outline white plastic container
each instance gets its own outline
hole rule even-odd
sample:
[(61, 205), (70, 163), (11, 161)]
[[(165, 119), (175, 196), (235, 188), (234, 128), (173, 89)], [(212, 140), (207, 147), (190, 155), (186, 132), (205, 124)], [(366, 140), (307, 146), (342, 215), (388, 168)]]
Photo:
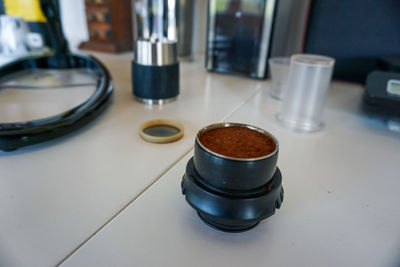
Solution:
[(290, 58), (286, 57), (277, 57), (269, 59), (269, 66), (271, 78), (271, 85), (269, 89), (269, 95), (275, 99), (280, 100), (282, 100), (283, 96), (283, 92), (285, 89), (287, 85), (289, 70), (290, 62)]
[(277, 116), (279, 122), (286, 127), (296, 131), (305, 132), (313, 132), (321, 130), (323, 126), (322, 116), (330, 83), (335, 60), (332, 58), (324, 56), (304, 54), (296, 54), (291, 57), (289, 76), (286, 90), (284, 90), (282, 104), (280, 112)]

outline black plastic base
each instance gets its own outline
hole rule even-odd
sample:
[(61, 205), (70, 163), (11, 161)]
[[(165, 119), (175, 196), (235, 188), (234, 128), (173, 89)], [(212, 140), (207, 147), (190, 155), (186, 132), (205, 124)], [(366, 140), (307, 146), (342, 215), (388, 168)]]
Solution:
[(283, 200), (282, 176), (280, 171), (277, 167), (273, 177), (268, 183), (263, 186), (253, 190), (235, 191), (216, 188), (208, 184), (200, 177), (195, 169), (192, 157), (187, 164), (186, 171), (181, 184), (182, 192), (185, 196), (186, 200), (197, 212), (200, 218), (208, 225), (218, 230), (229, 232), (241, 232), (249, 230), (253, 228), (262, 220), (272, 216), (277, 208), (279, 209)]
[(151, 66), (143, 65), (132, 62), (132, 72), (133, 94), (137, 97), (141, 99), (155, 99), (157, 100), (175, 98), (179, 93), (179, 63), (163, 66)]
[(247, 231), (252, 229), (258, 225), (260, 221), (258, 221), (252, 224), (248, 223), (241, 225), (229, 225), (221, 224), (218, 219), (213, 218), (213, 216), (209, 216), (205, 213), (197, 212), (197, 213), (201, 220), (209, 226), (215, 229), (220, 231), (236, 233), (243, 232)]

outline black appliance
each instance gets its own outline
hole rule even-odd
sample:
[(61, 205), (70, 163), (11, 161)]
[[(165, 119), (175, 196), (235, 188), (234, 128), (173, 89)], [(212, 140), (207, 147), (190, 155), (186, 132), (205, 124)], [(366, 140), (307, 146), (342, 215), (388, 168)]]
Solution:
[(312, 0), (309, 10), (308, 23), (304, 40), (303, 52), (308, 53), (321, 54), (333, 57), (336, 59), (335, 67), (333, 77), (335, 79), (364, 83), (367, 76), (373, 70), (380, 69), (380, 58), (389, 55), (400, 55), (400, 37), (399, 33), (400, 21), (398, 14), (400, 7), (400, 1), (396, 0), (387, 0), (383, 1), (369, 0), (338, 0), (334, 1), (316, 0)]
[(267, 70), (267, 62), (270, 52), (270, 48), (271, 38), (276, 2), (275, 0), (209, 0), (208, 5), (208, 25), (206, 49), (206, 70), (224, 73), (244, 76), (261, 79), (266, 78)]

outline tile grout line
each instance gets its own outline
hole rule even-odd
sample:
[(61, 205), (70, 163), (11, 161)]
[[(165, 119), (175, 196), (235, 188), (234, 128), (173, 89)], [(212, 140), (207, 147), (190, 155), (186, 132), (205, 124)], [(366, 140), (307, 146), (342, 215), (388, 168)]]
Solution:
[[(178, 159), (171, 164), (153, 181), (140, 192), (137, 196), (132, 199), (119, 210), (110, 218), (81, 243), (57, 263), (55, 266), (60, 266), (77, 251), (83, 246), (99, 232), (103, 229), (112, 221), (117, 217), (136, 200), (140, 197), (158, 181), (182, 159), (194, 149), (192, 145), (188, 150), (181, 155)], [(230, 112), (222, 118), (222, 122), (226, 120), (230, 117), (263, 89), (259, 88), (252, 93), (244, 100), (240, 103)]]
[(230, 117), (243, 106), (253, 98), (254, 96), (263, 91), (263, 89), (262, 88), (258, 88), (252, 93), (242, 102), (237, 105), (233, 110), (222, 119), (222, 122), (226, 120)]
[(58, 263), (54, 266), (59, 266), (62, 264), (78, 250), (97, 234), (100, 231), (119, 215), (144, 193), (164, 175), (174, 166), (189, 153), (192, 149), (192, 146), (190, 149), (183, 153), (183, 155), (181, 156), (164, 170), (162, 172), (159, 176), (141, 191), (140, 192), (137, 196), (132, 199), (119, 210), (110, 218), (96, 230), (87, 238), (74, 249), (69, 253)]

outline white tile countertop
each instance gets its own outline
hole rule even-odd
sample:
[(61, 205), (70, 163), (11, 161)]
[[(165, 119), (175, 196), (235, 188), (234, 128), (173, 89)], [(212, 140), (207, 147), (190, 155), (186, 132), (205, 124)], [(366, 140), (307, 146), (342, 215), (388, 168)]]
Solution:
[(362, 115), (358, 109), (363, 87), (346, 83), (334, 82), (331, 87), (325, 114), (326, 127), (322, 132), (311, 134), (298, 134), (280, 127), (273, 118), (279, 109), (279, 103), (271, 99), (263, 92), (259, 92), (225, 120), (252, 124), (270, 131), (278, 138), (280, 147), (278, 165), (282, 171), (285, 196), (281, 209), (250, 231), (242, 233), (224, 233), (206, 226), (187, 203), (181, 193), (180, 184), (188, 160), (192, 155), (191, 151), (137, 199), (63, 263), (62, 266), (381, 266), (400, 266), (400, 169), (399, 165), (400, 135), (387, 130), (377, 122)]
[[(206, 73), (202, 61), (181, 64), (181, 93), (177, 101), (160, 107), (149, 107), (135, 101), (131, 92), (131, 54), (115, 55), (98, 55), (111, 72), (116, 86), (113, 103), (103, 115), (88, 126), (68, 136), (43, 144), (8, 153), (0, 152), (0, 266), (53, 266), (61, 262), (134, 200), (168, 170), (192, 148), (195, 135), (199, 128), (211, 123), (224, 120), (252, 96), (267, 86), (267, 82)], [(167, 144), (154, 144), (143, 141), (139, 135), (139, 127), (145, 121), (160, 118), (176, 120), (185, 125), (185, 137), (178, 142)]]

